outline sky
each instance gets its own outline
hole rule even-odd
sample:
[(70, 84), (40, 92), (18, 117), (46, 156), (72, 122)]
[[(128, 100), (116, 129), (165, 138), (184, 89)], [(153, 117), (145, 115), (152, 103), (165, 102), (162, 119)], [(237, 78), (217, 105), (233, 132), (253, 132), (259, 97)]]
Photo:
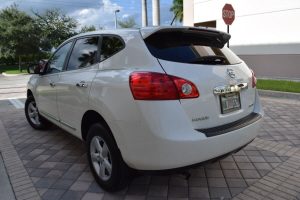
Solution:
[[(54, 7), (60, 7), (62, 11), (66, 12), (70, 16), (78, 20), (81, 26), (86, 25), (93, 25), (96, 27), (102, 26), (106, 29), (110, 29), (114, 28), (115, 24), (114, 13), (115, 10), (121, 10), (117, 14), (118, 20), (122, 21), (129, 17), (134, 17), (137, 24), (137, 27), (141, 27), (142, 21), (142, 0), (0, 0), (0, 10), (14, 3), (18, 5), (19, 9), (26, 12), (31, 13), (31, 9), (35, 11), (41, 12), (45, 9), (50, 9)], [(161, 22), (161, 26), (168, 26), (171, 22), (173, 18), (173, 13), (169, 11), (172, 4), (172, 0), (160, 0)], [(152, 0), (147, 0), (148, 24), (150, 27), (152, 24)]]

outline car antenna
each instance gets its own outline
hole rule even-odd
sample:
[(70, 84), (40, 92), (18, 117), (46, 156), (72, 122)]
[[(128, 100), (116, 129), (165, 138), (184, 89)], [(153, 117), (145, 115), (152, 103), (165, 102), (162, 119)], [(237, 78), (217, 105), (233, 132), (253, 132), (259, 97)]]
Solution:
[(177, 16), (178, 12), (177, 12), (174, 18), (173, 19), (173, 20), (170, 25), (171, 27), (174, 21)]

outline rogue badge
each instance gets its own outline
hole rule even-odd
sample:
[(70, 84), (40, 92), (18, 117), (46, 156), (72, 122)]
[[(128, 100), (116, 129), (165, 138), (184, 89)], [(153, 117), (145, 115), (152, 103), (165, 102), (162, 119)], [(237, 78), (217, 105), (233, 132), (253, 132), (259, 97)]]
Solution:
[(206, 116), (202, 117), (192, 118), (192, 122), (199, 121), (208, 120), (209, 118), (209, 116)]

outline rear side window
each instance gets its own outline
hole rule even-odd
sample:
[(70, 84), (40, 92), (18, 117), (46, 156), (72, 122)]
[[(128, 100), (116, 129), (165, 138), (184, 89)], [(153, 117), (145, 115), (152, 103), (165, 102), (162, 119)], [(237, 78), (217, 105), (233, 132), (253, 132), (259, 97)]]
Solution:
[(149, 50), (154, 57), (165, 60), (170, 61), (183, 63), (198, 64), (221, 64), (225, 65), (242, 63), (241, 61), (233, 52), (226, 48), (221, 49), (213, 46), (213, 42), (212, 37), (204, 35), (198, 34), (193, 34), (178, 32), (159, 32), (153, 34), (144, 40)]
[(98, 49), (98, 45), (99, 37), (88, 37), (90, 38), (86, 38), (78, 39), (75, 44), (71, 54), (69, 62), (67, 68), (67, 70), (72, 70), (79, 69), (91, 66), (92, 65), (96, 62), (96, 57)]
[(124, 45), (120, 38), (113, 36), (104, 36), (103, 38), (101, 50), (101, 61), (107, 59), (109, 57), (110, 57), (118, 52), (124, 48)]

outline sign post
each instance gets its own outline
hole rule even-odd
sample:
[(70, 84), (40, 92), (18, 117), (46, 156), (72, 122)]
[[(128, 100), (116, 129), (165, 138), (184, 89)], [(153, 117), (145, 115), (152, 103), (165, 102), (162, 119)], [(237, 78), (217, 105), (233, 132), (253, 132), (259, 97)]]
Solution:
[[(222, 17), (224, 21), (227, 26), (227, 31), (229, 34), (229, 25), (231, 25), (235, 19), (235, 11), (232, 6), (231, 4), (225, 4), (225, 5), (222, 10)], [(229, 49), (229, 40), (227, 44), (227, 45)]]

